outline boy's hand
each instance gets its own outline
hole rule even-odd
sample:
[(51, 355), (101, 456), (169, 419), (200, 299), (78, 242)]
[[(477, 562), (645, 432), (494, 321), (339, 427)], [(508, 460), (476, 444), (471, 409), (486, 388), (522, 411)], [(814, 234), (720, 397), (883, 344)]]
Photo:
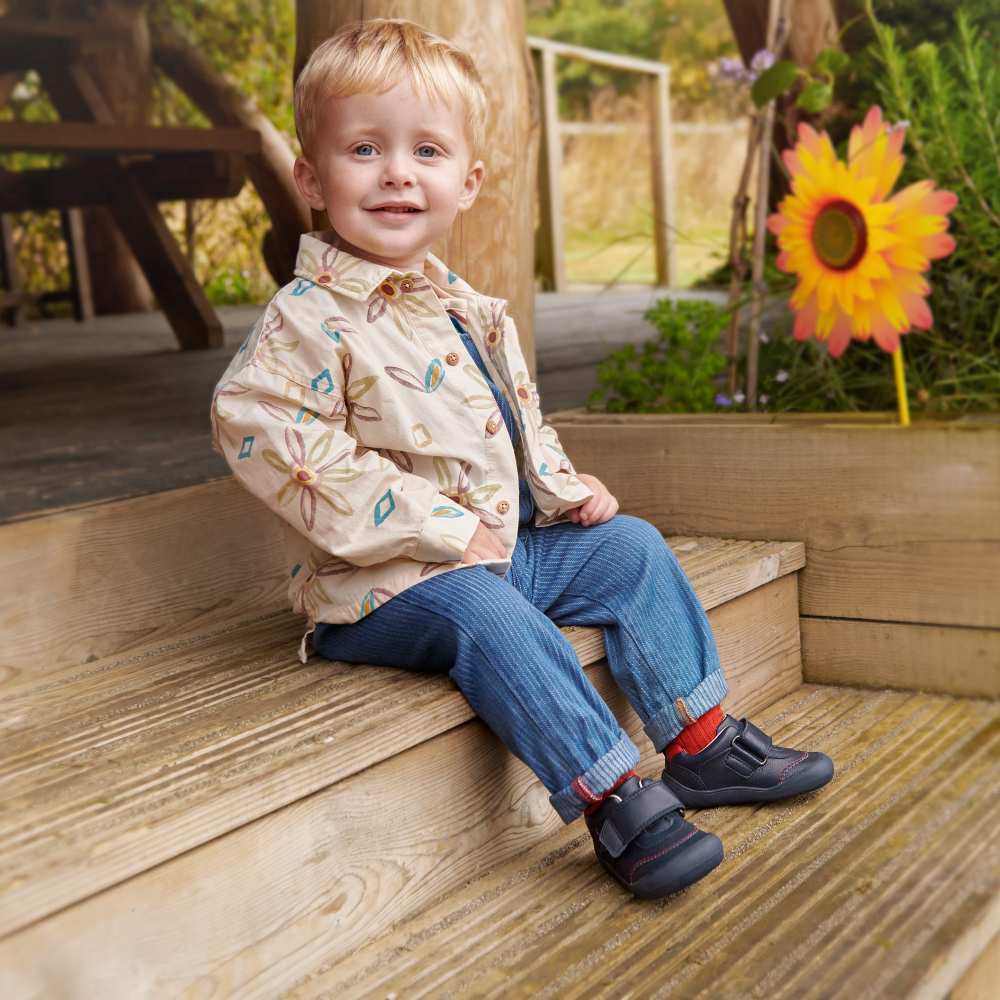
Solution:
[(569, 510), (567, 514), (569, 519), (584, 526), (591, 526), (608, 520), (617, 513), (619, 506), (617, 500), (596, 477), (580, 473), (576, 473), (578, 479), (584, 483), (595, 495), (580, 507)]

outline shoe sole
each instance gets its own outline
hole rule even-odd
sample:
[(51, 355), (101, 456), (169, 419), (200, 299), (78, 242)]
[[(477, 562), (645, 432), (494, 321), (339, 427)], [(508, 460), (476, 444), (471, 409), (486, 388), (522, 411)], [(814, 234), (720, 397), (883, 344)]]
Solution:
[(717, 867), (724, 859), (724, 850), (721, 840), (715, 838), (714, 850), (703, 858), (696, 864), (682, 872), (671, 872), (666, 876), (663, 871), (654, 871), (632, 883), (625, 882), (604, 858), (598, 858), (605, 869), (619, 884), (637, 897), (650, 899), (661, 898), (684, 889), (704, 877)]
[(709, 790), (700, 790), (691, 788), (679, 782), (665, 772), (660, 779), (681, 799), (685, 806), (694, 807), (709, 807), (726, 805), (776, 801), (817, 789), (828, 783), (833, 777), (832, 766), (828, 772), (806, 771), (780, 784), (766, 788), (756, 788), (744, 786), (730, 786)]

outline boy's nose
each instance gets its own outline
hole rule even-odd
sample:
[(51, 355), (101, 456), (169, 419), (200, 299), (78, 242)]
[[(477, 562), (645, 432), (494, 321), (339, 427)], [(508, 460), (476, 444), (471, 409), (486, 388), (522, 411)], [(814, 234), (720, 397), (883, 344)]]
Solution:
[(382, 177), (382, 183), (400, 185), (414, 182), (414, 175), (412, 169), (405, 159), (393, 157), (386, 159)]

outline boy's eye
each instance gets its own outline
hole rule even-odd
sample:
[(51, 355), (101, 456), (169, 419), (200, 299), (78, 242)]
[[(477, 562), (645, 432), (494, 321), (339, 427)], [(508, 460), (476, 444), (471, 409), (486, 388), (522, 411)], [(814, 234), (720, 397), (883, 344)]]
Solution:
[(358, 154), (358, 151), (366, 148), (369, 149), (373, 149), (372, 145), (367, 143), (362, 143), (355, 147), (354, 152)]
[[(433, 155), (436, 156), (438, 151), (432, 146), (428, 145), (424, 145), (418, 148), (418, 152), (425, 150), (430, 150)], [(426, 158), (425, 156), (421, 158)]]

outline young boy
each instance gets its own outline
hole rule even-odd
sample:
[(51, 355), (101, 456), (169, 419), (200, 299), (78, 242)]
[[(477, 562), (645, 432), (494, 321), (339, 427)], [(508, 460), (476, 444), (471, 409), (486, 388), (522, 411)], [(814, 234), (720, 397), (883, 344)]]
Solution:
[[(296, 183), (309, 205), (328, 214), (332, 229), (302, 235), (293, 281), (278, 291), (219, 381), (213, 401), (213, 441), (240, 481), (286, 521), (292, 606), (309, 620), (299, 653), (306, 660), (306, 639), (328, 659), (447, 672), (481, 718), (541, 780), (565, 823), (584, 813), (598, 859), (615, 879), (639, 897), (660, 897), (702, 878), (724, 858), (720, 839), (684, 820), (684, 807), (767, 801), (818, 788), (833, 776), (829, 757), (775, 746), (759, 728), (720, 710), (728, 690), (706, 615), (670, 547), (651, 523), (618, 512), (617, 500), (595, 476), (575, 472), (553, 428), (544, 422), (506, 301), (479, 294), (428, 250), (480, 193), (488, 102), (481, 80), (467, 52), (403, 19), (378, 19), (349, 26), (317, 48), (296, 82), (295, 113), (302, 154), (293, 165)], [(660, 780), (638, 776), (639, 752), (589, 681), (559, 625), (602, 626), (609, 667), (666, 763)]]

